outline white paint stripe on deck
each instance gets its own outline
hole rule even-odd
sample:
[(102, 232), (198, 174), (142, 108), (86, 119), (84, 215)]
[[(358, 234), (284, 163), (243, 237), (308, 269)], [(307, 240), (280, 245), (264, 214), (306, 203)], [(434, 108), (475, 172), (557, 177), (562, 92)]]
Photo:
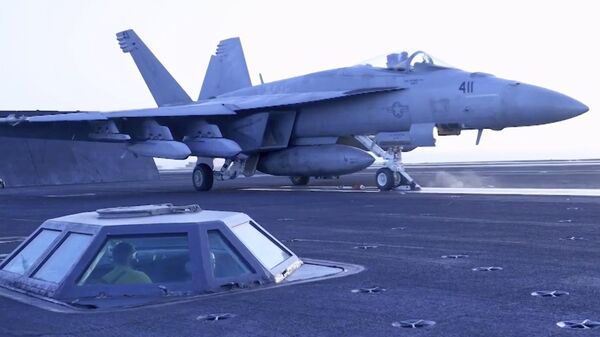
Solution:
[(553, 196), (593, 196), (597, 197), (600, 196), (600, 189), (561, 189), (539, 188), (443, 188), (425, 187), (421, 191), (409, 192), (412, 193), (426, 193), (449, 194), (481, 194), (504, 195), (530, 195)]
[(77, 194), (53, 194), (45, 195), (45, 197), (50, 198), (62, 198), (77, 197), (81, 197), (94, 196), (97, 194), (95, 193), (79, 193)]
[(271, 188), (259, 188), (261, 187), (253, 188), (243, 188), (240, 190), (249, 191), (260, 191), (283, 192), (329, 192), (352, 193), (365, 193), (380, 192), (376, 189), (362, 189), (364, 190), (345, 188), (347, 189), (340, 189), (336, 187), (332, 186), (326, 186), (328, 187), (304, 188), (293, 188), (289, 187)]
[(0, 244), (17, 243), (24, 241), (27, 238), (23, 236), (10, 236), (8, 237), (0, 237)]
[[(433, 194), (475, 194), (498, 195), (526, 195), (549, 196), (585, 196), (600, 197), (600, 189), (557, 189), (535, 188), (442, 188), (426, 187), (419, 191), (415, 191), (399, 190), (386, 193), (396, 193)], [(281, 187), (266, 187), (246, 188), (240, 189), (246, 191), (260, 191), (283, 192), (329, 192), (352, 193), (376, 193), (380, 191), (373, 187), (369, 187), (362, 189), (353, 189), (349, 186), (341, 187), (329, 186), (297, 187), (283, 186)]]

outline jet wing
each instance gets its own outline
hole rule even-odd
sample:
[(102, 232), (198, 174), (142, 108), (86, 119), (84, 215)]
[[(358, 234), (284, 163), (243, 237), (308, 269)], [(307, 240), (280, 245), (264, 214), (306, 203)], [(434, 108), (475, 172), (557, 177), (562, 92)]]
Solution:
[(247, 96), (235, 96), (219, 97), (206, 101), (186, 105), (172, 106), (164, 106), (155, 108), (127, 110), (108, 112), (100, 112), (90, 111), (84, 112), (78, 111), (28, 116), (26, 111), (5, 111), (9, 116), (5, 118), (0, 118), (0, 123), (11, 124), (15, 125), (24, 122), (38, 123), (51, 122), (74, 122), (99, 121), (112, 119), (131, 118), (178, 117), (235, 115), (239, 112), (246, 110), (262, 110), (300, 105), (360, 95), (393, 91), (404, 90), (400, 87), (378, 87), (344, 91), (329, 91), (294, 93), (262, 94)]
[(405, 88), (399, 87), (374, 87), (361, 89), (345, 91), (327, 91), (313, 92), (291, 93), (268, 94), (245, 96), (232, 96), (215, 98), (214, 100), (237, 107), (236, 112), (246, 110), (258, 110), (300, 105), (335, 99), (339, 99), (352, 96), (375, 93), (403, 90)]
[(23, 111), (3, 111), (10, 116), (4, 118), (0, 118), (0, 123), (17, 124), (23, 122), (72, 122), (95, 121), (124, 118), (141, 118), (164, 117), (193, 116), (205, 116), (236, 115), (234, 107), (219, 103), (192, 104), (181, 106), (160, 107), (156, 108), (127, 110), (108, 112), (96, 112), (92, 111), (82, 112), (77, 111), (71, 112), (66, 111), (61, 113), (46, 114), (31, 116), (26, 115), (31, 112)]

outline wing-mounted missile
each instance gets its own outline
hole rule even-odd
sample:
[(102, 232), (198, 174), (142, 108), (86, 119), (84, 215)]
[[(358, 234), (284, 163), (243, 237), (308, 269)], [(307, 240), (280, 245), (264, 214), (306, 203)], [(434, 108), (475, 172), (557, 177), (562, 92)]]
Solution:
[(132, 136), (133, 140), (128, 149), (137, 155), (153, 157), (169, 159), (186, 159), (192, 153), (186, 144), (174, 140), (169, 128), (159, 124), (155, 119), (141, 119), (143, 120), (133, 122), (129, 127), (128, 133)]
[(175, 141), (163, 141), (147, 140), (147, 141), (131, 143), (127, 149), (137, 155), (149, 157), (171, 159), (175, 159), (179, 160), (188, 158), (190, 154), (190, 149), (183, 143)]
[(207, 123), (206, 121), (198, 120), (191, 123), (188, 128), (187, 134), (182, 141), (190, 148), (192, 154), (199, 157), (216, 158), (231, 158), (239, 154), (242, 150), (239, 144), (231, 139), (223, 138), (221, 131), (217, 125)]

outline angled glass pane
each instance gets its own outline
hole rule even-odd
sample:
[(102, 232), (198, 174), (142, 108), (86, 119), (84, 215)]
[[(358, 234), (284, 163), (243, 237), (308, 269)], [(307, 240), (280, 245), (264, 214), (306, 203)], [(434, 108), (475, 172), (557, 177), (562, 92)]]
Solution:
[(92, 235), (85, 234), (71, 233), (52, 254), (34, 275), (33, 277), (39, 279), (51, 282), (58, 283), (63, 280), (67, 273), (79, 259), (90, 243), (92, 239)]
[(233, 232), (239, 239), (256, 257), (267, 269), (271, 269), (292, 256), (260, 231), (251, 223), (248, 222), (231, 228)]
[(211, 267), (215, 278), (233, 277), (250, 274), (253, 273), (247, 263), (218, 230), (210, 230), (208, 233)]
[(60, 231), (50, 230), (44, 229), (39, 232), (26, 246), (3, 267), (3, 270), (23, 275), (28, 271), (31, 267), (50, 246), (60, 234)]
[(98, 284), (112, 284), (116, 285), (131, 284), (142, 284), (188, 282), (192, 279), (189, 248), (187, 234), (163, 234), (161, 235), (113, 236), (109, 237), (86, 271), (80, 279), (77, 285)]

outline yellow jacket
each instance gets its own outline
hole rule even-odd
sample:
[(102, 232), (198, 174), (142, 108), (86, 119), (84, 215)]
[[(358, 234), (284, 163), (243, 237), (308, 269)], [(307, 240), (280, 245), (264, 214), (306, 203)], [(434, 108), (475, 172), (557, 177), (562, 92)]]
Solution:
[(151, 279), (147, 276), (144, 272), (136, 270), (128, 266), (123, 266), (119, 265), (114, 267), (111, 271), (106, 274), (101, 278), (104, 283), (113, 284), (137, 284), (152, 283)]

